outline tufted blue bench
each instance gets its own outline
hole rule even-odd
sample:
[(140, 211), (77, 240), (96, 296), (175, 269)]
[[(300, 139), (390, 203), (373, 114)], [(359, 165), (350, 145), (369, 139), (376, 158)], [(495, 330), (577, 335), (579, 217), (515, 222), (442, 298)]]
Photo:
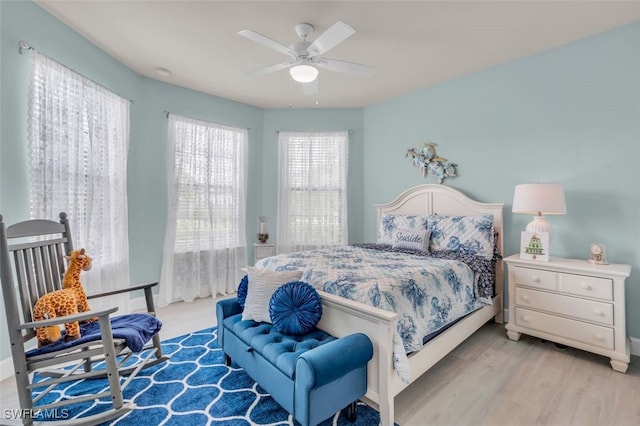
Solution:
[(242, 308), (235, 298), (218, 301), (216, 308), (218, 327), (218, 342), (225, 354), (227, 365), (233, 361), (243, 369), (303, 426), (316, 425), (347, 406), (349, 420), (355, 420), (355, 402), (365, 394), (367, 387), (367, 364), (373, 353), (372, 343), (366, 335), (359, 333), (339, 338), (334, 337), (321, 330), (316, 329), (302, 336), (290, 336), (279, 333), (271, 324), (260, 322), (242, 320)]

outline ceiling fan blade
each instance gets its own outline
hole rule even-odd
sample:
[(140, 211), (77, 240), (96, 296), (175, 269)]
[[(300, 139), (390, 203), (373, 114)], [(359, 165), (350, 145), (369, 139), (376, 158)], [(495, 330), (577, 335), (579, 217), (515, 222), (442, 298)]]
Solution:
[(248, 76), (253, 76), (262, 75), (273, 72), (278, 71), (282, 69), (289, 68), (297, 64), (294, 62), (285, 62), (276, 64), (261, 68), (257, 70), (247, 73)]
[(317, 38), (307, 49), (310, 56), (318, 56), (328, 51), (355, 33), (355, 30), (350, 26), (342, 21), (338, 21), (334, 24)]
[(252, 30), (242, 30), (238, 32), (239, 35), (262, 45), (291, 56), (295, 58), (297, 55), (295, 51), (268, 37)]
[(314, 81), (307, 83), (301, 83), (302, 88), (305, 95), (316, 95), (318, 92), (318, 80), (317, 77)]
[(372, 75), (374, 71), (374, 68), (368, 66), (346, 61), (339, 60), (326, 58), (324, 58), (314, 62), (319, 66), (327, 69), (333, 71), (352, 75), (368, 77)]

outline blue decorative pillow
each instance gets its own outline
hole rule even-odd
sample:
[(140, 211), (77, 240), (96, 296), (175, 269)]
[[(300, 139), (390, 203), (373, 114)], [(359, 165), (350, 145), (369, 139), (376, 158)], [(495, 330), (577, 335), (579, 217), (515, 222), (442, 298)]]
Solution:
[(248, 293), (248, 275), (245, 275), (240, 282), (237, 291), (237, 298), (238, 302), (244, 310), (247, 295)]
[(285, 284), (278, 288), (273, 294), (270, 300), (269, 307), (269, 312), (272, 324), (281, 333), (287, 335), (303, 335), (313, 330), (320, 320), (322, 315), (322, 306), (319, 294), (314, 287), (307, 283), (300, 281), (294, 281)]
[(452, 216), (430, 215), (429, 218), (428, 228), (431, 233), (430, 240), (430, 252), (450, 251), (479, 256), (492, 260), (494, 253), (494, 232), (493, 215), (487, 214), (476, 216)]
[(303, 271), (284, 271), (280, 272), (271, 270), (248, 267), (248, 280), (247, 295), (242, 314), (242, 321), (252, 320), (258, 322), (263, 322), (270, 323), (269, 304), (272, 294), (283, 284), (301, 279)]

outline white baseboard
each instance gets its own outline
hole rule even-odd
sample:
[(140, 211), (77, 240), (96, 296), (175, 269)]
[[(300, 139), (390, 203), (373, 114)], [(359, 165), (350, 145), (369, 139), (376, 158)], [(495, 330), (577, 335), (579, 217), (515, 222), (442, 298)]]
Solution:
[(640, 356), (640, 338), (636, 337), (630, 337), (631, 343), (631, 354), (636, 356)]
[[(141, 311), (146, 312), (146, 301), (144, 296), (134, 297), (130, 302), (130, 306), (131, 312)], [(157, 295), (154, 294), (153, 297), (155, 305), (157, 310), (158, 307), (157, 302)]]

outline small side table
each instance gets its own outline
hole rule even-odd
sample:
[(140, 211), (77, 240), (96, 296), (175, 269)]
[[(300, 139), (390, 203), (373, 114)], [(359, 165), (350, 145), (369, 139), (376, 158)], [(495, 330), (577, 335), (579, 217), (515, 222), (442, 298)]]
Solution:
[(522, 333), (609, 357), (612, 368), (622, 373), (626, 372), (630, 359), (630, 340), (626, 332), (625, 303), (625, 280), (630, 274), (631, 266), (621, 264), (595, 265), (584, 260), (553, 258), (548, 262), (525, 260), (520, 259), (519, 253), (504, 259), (508, 267), (509, 297), (509, 321), (506, 326), (508, 338), (517, 342)]
[(260, 260), (267, 257), (274, 256), (275, 254), (275, 244), (271, 243), (254, 243), (254, 265)]

